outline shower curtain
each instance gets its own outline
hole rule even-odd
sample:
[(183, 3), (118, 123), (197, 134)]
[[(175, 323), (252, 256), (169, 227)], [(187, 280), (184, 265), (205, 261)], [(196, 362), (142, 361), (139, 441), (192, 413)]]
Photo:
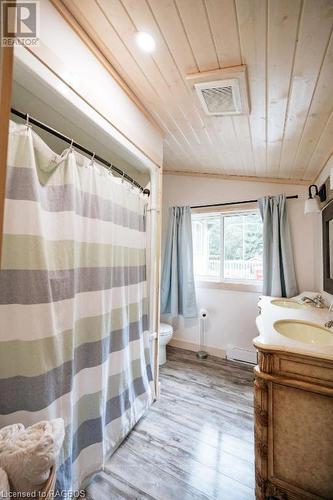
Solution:
[(146, 201), (138, 191), (110, 175), (107, 170), (69, 148), (60, 156), (52, 152), (30, 127), (11, 123), (10, 129), (2, 269), (0, 275), (0, 427), (19, 421), (27, 426), (41, 420), (61, 417), (65, 420), (66, 436), (58, 465), (57, 486), (59, 490), (76, 490), (94, 472), (102, 469), (107, 459), (151, 404), (154, 396), (150, 363), (147, 320), (146, 245), (145, 221)]

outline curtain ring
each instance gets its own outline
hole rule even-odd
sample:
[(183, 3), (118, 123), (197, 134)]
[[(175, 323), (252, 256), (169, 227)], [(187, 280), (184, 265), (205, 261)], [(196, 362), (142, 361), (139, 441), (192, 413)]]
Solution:
[(95, 152), (93, 152), (90, 159), (88, 166), (93, 167), (94, 165)]
[(73, 150), (73, 145), (74, 141), (75, 140), (71, 139), (70, 148), (69, 148), (72, 153)]
[(113, 166), (111, 162), (110, 165), (108, 167), (108, 171), (109, 175), (113, 176), (112, 175), (112, 168)]
[(30, 118), (28, 112), (26, 115), (26, 127), (29, 128), (30, 128), (31, 124), (30, 126)]
[(122, 176), (121, 180), (122, 184), (124, 183), (124, 179), (125, 173), (124, 171), (122, 174)]

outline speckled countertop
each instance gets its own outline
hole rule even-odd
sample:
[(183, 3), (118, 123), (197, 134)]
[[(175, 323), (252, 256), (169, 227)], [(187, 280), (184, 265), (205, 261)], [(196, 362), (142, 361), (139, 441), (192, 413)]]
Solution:
[[(311, 305), (306, 305), (299, 309), (295, 309), (278, 306), (271, 303), (274, 297), (262, 296), (257, 304), (261, 309), (261, 314), (256, 318), (256, 323), (259, 334), (253, 341), (255, 347), (273, 351), (286, 351), (319, 358), (333, 360), (333, 346), (309, 344), (290, 339), (277, 332), (274, 327), (274, 323), (279, 320), (283, 320), (287, 319), (304, 321), (316, 324), (323, 327), (326, 322), (333, 319), (333, 312), (328, 311), (328, 308), (318, 309)], [(311, 297), (317, 295), (312, 292), (303, 292), (302, 294), (294, 298), (297, 302), (301, 302), (301, 297), (305, 295)]]

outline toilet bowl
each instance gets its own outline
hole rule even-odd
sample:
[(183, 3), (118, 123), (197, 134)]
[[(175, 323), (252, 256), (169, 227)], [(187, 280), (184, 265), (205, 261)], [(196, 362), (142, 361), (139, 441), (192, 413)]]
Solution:
[(171, 325), (164, 323), (160, 323), (159, 347), (159, 365), (163, 365), (166, 361), (166, 346), (170, 341), (173, 335), (173, 328)]

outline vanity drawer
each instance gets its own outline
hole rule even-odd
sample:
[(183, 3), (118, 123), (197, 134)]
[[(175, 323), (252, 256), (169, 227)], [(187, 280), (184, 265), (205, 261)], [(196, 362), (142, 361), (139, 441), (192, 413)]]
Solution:
[(327, 386), (333, 387), (333, 362), (311, 358), (299, 356), (285, 355), (274, 355), (273, 368), (273, 373), (279, 374), (280, 376), (291, 377), (295, 379), (302, 380), (312, 383), (323, 383)]

